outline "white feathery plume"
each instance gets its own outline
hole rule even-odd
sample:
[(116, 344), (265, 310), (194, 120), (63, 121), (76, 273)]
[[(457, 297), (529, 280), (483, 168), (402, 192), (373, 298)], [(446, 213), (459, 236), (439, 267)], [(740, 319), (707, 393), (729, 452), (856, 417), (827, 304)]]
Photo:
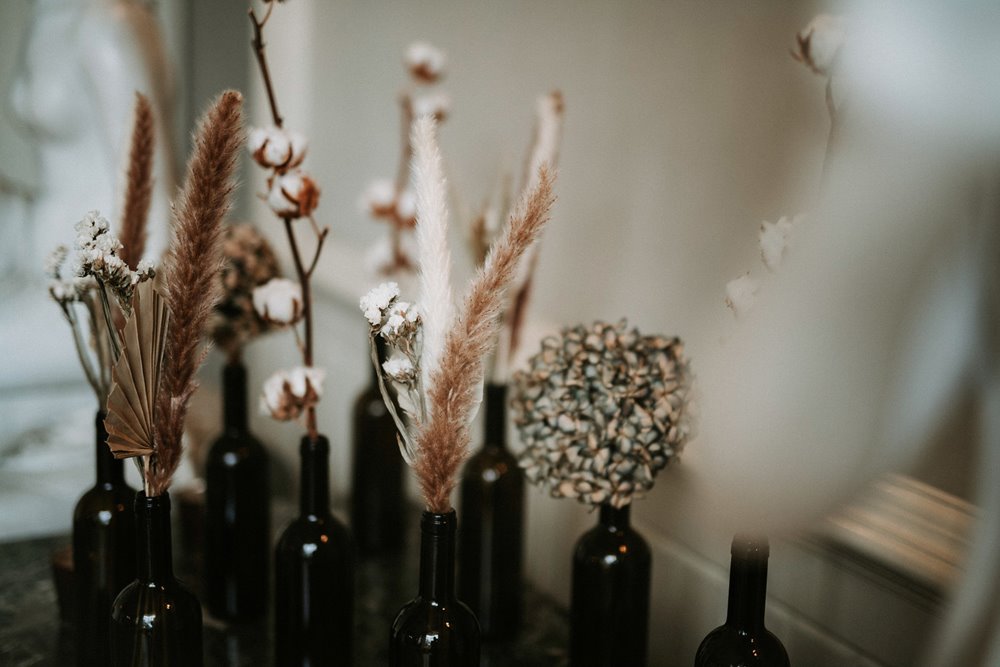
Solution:
[(422, 381), (427, 392), (431, 386), (431, 377), (438, 368), (447, 335), (453, 324), (453, 301), (450, 281), (451, 261), (447, 237), (448, 231), (447, 186), (443, 171), (442, 160), (436, 138), (435, 120), (425, 115), (414, 122), (412, 136), (414, 151), (412, 170), (417, 207), (416, 237), (420, 270), (420, 305), (424, 324), (421, 363)]
[(524, 192), (532, 192), (537, 185), (540, 167), (546, 166), (550, 173), (554, 171), (557, 163), (562, 128), (563, 112), (563, 97), (559, 91), (555, 91), (538, 98), (537, 103), (536, 135), (528, 165), (528, 171), (526, 175)]

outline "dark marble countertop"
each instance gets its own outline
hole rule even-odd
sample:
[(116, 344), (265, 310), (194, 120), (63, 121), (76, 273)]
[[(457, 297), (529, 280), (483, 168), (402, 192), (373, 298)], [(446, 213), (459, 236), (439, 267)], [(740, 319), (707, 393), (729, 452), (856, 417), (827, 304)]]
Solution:
[[(50, 560), (53, 551), (70, 543), (67, 535), (0, 544), (0, 665), (7, 667), (69, 667), (74, 665), (72, 628), (60, 622)], [(418, 566), (415, 547), (397, 555), (363, 559), (359, 562), (356, 625), (356, 666), (365, 667), (387, 664), (388, 632), (395, 614), (416, 592)], [(566, 613), (550, 599), (527, 586), (525, 593), (525, 622), (519, 637), (513, 641), (483, 645), (482, 667), (558, 667), (565, 665), (568, 634)], [(235, 667), (271, 665), (271, 621), (241, 626), (229, 626), (205, 615), (205, 667)], [(192, 563), (177, 558), (176, 563), (180, 578), (197, 589)], [(411, 535), (410, 546), (416, 547), (416, 535)]]

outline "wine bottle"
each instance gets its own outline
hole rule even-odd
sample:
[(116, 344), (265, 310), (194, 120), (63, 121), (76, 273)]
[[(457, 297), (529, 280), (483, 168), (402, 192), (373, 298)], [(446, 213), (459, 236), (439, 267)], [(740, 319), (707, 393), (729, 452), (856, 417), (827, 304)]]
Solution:
[(265, 447), (248, 431), (246, 369), (239, 361), (226, 365), (223, 373), (224, 431), (210, 448), (206, 464), (205, 555), (204, 603), (215, 617), (230, 620), (252, 620), (266, 613), (269, 586), (270, 532), (269, 461)]
[(134, 504), (136, 491), (125, 483), (123, 461), (115, 459), (108, 445), (103, 412), (98, 412), (96, 419), (96, 484), (79, 499), (75, 508), (73, 522), (73, 553), (76, 608), (75, 612), (78, 666), (84, 667), (95, 664), (107, 665), (110, 661), (110, 620), (111, 606), (117, 594), (136, 577), (136, 530)]
[(695, 667), (789, 667), (789, 659), (781, 643), (764, 625), (769, 547), (766, 537), (737, 535), (732, 542), (727, 622), (709, 633), (702, 642), (696, 654)]
[(630, 526), (630, 504), (617, 509), (606, 502), (600, 506), (598, 524), (578, 539), (573, 557), (570, 620), (570, 640), (569, 667), (644, 667), (647, 663), (647, 640), (652, 556), (647, 541)]
[(480, 663), (480, 631), (476, 617), (468, 607), (457, 599), (455, 592), (455, 550), (456, 516), (454, 510), (442, 514), (425, 511), (422, 515), (421, 526), (420, 574), (418, 596), (404, 606), (396, 616), (391, 629), (389, 657), (389, 667), (477, 667)]
[[(353, 433), (354, 441), (352, 479), (351, 528), (360, 552), (364, 554), (391, 553), (399, 550), (404, 541), (405, 531), (404, 520), (405, 512), (403, 474), (403, 460), (399, 450), (396, 425), (383, 400), (378, 384), (376, 369), (372, 366), (370, 383), (355, 401), (353, 415)], [(385, 358), (384, 343), (380, 335), (376, 340), (379, 361)]]
[(355, 564), (355, 546), (350, 532), (345, 525), (333, 516), (329, 508), (329, 441), (320, 434), (314, 441), (305, 435), (301, 441), (300, 514), (284, 531), (277, 545), (275, 563), (275, 664), (284, 667), (350, 667), (353, 663)]
[(201, 667), (203, 663), (202, 650), (202, 613), (199, 599), (175, 578), (173, 568), (169, 493), (149, 497), (140, 491), (134, 500), (137, 523), (137, 578), (118, 594), (111, 609), (111, 623), (112, 667)]
[(489, 383), (485, 393), (485, 437), (483, 447), (470, 458), (465, 466), (460, 485), (462, 526), (459, 532), (459, 595), (478, 617), (483, 637), (490, 639), (507, 638), (515, 634), (520, 624), (522, 597), (521, 591), (523, 528), (524, 477), (515, 457), (506, 446), (506, 385)]

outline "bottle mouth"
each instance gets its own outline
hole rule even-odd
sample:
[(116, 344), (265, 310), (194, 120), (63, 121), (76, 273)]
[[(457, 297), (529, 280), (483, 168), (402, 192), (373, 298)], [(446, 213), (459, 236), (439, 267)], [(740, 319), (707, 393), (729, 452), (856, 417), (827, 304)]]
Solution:
[(769, 555), (769, 542), (767, 536), (742, 533), (736, 535), (733, 540), (731, 550), (731, 555), (737, 558), (766, 560)]
[(439, 513), (428, 511), (423, 511), (421, 519), (421, 529), (423, 532), (435, 535), (442, 535), (454, 531), (457, 524), (456, 510), (452, 509), (445, 513)]
[(135, 495), (134, 506), (137, 511), (144, 510), (169, 509), (171, 504), (169, 493), (165, 491), (164, 493), (154, 496), (147, 496), (144, 491), (138, 491)]

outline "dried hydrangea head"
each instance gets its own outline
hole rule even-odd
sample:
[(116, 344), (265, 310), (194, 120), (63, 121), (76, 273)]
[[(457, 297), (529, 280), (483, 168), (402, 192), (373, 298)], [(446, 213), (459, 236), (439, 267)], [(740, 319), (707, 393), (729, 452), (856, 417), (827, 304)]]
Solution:
[(404, 57), (404, 62), (411, 75), (417, 82), (427, 84), (436, 82), (443, 76), (446, 63), (446, 57), (443, 51), (426, 42), (415, 42), (408, 47)]
[(586, 504), (623, 507), (652, 488), (655, 475), (680, 453), (692, 434), (691, 371), (680, 339), (642, 335), (623, 320), (615, 325), (598, 322), (564, 329), (560, 335), (544, 339), (541, 351), (530, 359), (528, 369), (514, 374), (514, 396), (510, 407), (525, 446), (519, 461), (530, 481), (547, 487), (554, 497), (573, 497)]
[(317, 405), (322, 395), (325, 373), (322, 369), (310, 367), (296, 367), (288, 371), (280, 370), (271, 375), (264, 384), (260, 404), (262, 413), (280, 421), (290, 421), (298, 418), (309, 408)]
[(300, 169), (286, 173), (277, 173), (272, 180), (267, 200), (269, 206), (277, 216), (285, 218), (298, 218), (311, 216), (318, 205), (320, 191), (314, 180)]
[(252, 338), (266, 332), (271, 328), (271, 324), (261, 319), (254, 309), (253, 290), (281, 274), (273, 248), (253, 225), (244, 223), (228, 225), (224, 233), (223, 246), (224, 262), (220, 274), (223, 286), (222, 294), (216, 305), (211, 330), (213, 339), (231, 358), (237, 355), (244, 345)]

